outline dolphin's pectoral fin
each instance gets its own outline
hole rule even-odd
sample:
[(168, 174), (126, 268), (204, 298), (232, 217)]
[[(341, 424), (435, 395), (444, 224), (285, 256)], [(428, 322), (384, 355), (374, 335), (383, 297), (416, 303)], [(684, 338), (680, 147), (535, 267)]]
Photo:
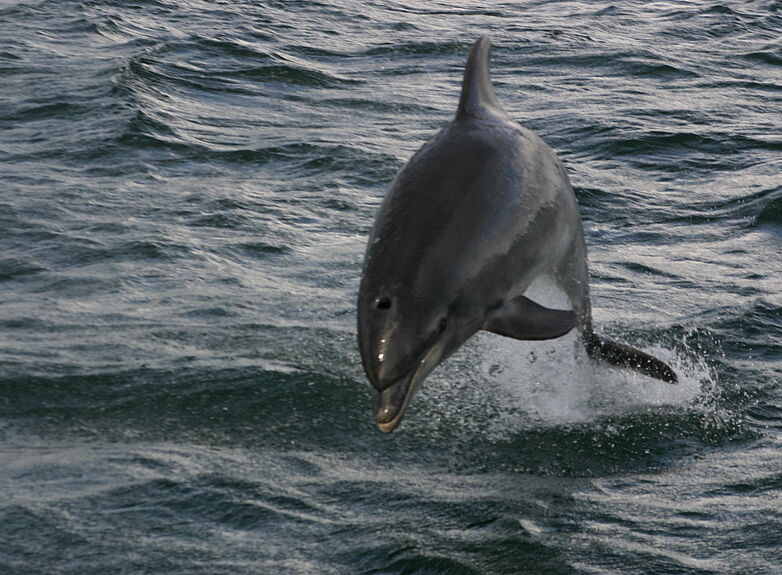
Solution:
[(488, 315), (482, 329), (505, 336), (521, 340), (545, 340), (559, 337), (567, 333), (575, 327), (577, 322), (575, 313), (570, 310), (558, 310), (546, 308), (522, 295), (504, 303), (498, 310)]
[(675, 372), (664, 362), (646, 353), (629, 346), (591, 334), (586, 340), (585, 344), (588, 355), (594, 359), (598, 359), (617, 366), (627, 367), (654, 378), (670, 383), (678, 383), (678, 378)]

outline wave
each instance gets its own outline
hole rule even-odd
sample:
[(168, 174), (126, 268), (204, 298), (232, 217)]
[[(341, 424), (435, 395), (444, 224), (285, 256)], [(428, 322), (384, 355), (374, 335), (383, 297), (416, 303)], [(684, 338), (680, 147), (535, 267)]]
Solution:
[(777, 226), (782, 226), (782, 188), (777, 189), (777, 194), (765, 204), (755, 218), (753, 224), (757, 227), (766, 225)]
[[(469, 465), (509, 471), (578, 476), (626, 470), (670, 456), (670, 442), (683, 441), (712, 446), (753, 437), (755, 432), (740, 416), (749, 398), (725, 395), (722, 366), (707, 366), (699, 356), (715, 344), (692, 337), (689, 344), (656, 344), (651, 351), (672, 364), (682, 378), (678, 387), (575, 359), (571, 340), (533, 344), (484, 335), (438, 369), (425, 384), (393, 445), (373, 430), (370, 391), (358, 369), (358, 359), (336, 340), (330, 350), (314, 347), (313, 357), (302, 357), (295, 342), (303, 338), (311, 344), (341, 337), (333, 332), (282, 328), (251, 328), (236, 331), (234, 318), (217, 333), (199, 335), (187, 327), (181, 336), (149, 328), (122, 329), (130, 338), (146, 340), (161, 353), (167, 347), (181, 355), (166, 367), (115, 371), (96, 365), (96, 372), (63, 376), (6, 376), (0, 379), (0, 390), (4, 399), (0, 419), (17, 429), (43, 436), (76, 435), (86, 439), (159, 441), (176, 435), (181, 441), (221, 445), (299, 446), (369, 455), (378, 449), (392, 450), (395, 457), (414, 457), (422, 451), (439, 454), (430, 462), (451, 467), (456, 452)], [(128, 352), (139, 358), (138, 350), (115, 348), (113, 354)], [(312, 435), (312, 429), (328, 429), (330, 433)], [(189, 350), (194, 354), (190, 359), (180, 354)]]
[(775, 186), (748, 194), (741, 194), (719, 202), (697, 203), (693, 202), (690, 206), (682, 207), (681, 213), (672, 218), (670, 221), (696, 223), (707, 223), (716, 221), (735, 222), (748, 227), (757, 227), (769, 224), (774, 225), (778, 224), (777, 214), (779, 202), (782, 197), (782, 187)]

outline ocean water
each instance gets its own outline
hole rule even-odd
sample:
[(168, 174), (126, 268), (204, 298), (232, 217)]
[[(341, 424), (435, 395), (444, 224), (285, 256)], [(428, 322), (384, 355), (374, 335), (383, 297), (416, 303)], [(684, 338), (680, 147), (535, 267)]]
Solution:
[[(7, 574), (764, 574), (782, 573), (782, 3), (778, 1), (572, 2), (311, 1), (9, 0), (0, 4), (0, 573)], [(480, 333), (428, 378), (399, 430), (386, 436), (375, 429), (355, 338), (355, 301), (366, 238), (384, 191), (407, 158), (454, 115), (467, 51), (481, 33), (493, 36), (493, 83), (509, 115), (542, 136), (565, 162), (581, 205), (590, 259), (597, 330), (652, 352), (673, 364), (682, 382), (673, 386), (583, 360), (573, 336), (536, 344)]]

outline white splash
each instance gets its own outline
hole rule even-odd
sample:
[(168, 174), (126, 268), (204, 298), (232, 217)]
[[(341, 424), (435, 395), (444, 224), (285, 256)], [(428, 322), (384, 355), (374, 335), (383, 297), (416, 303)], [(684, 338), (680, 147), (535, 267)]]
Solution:
[[(681, 380), (673, 385), (640, 374), (632, 370), (613, 367), (589, 360), (576, 332), (572, 332), (560, 339), (541, 342), (528, 342), (502, 338), (485, 338), (481, 343), (484, 358), (482, 369), (487, 383), (500, 400), (512, 409), (504, 410), (510, 415), (504, 425), (517, 421), (514, 426), (549, 425), (584, 422), (601, 417), (661, 406), (678, 406), (691, 404), (698, 398), (705, 384), (713, 382), (710, 371), (703, 361), (680, 357), (674, 352), (659, 346), (649, 346), (642, 349), (671, 365)], [(519, 415), (510, 416), (513, 411)]]
[[(554, 425), (589, 421), (604, 416), (618, 414), (650, 407), (687, 405), (696, 400), (705, 384), (713, 383), (712, 375), (704, 360), (682, 357), (673, 351), (657, 345), (642, 346), (642, 350), (668, 363), (679, 375), (679, 383), (674, 385), (651, 378), (628, 369), (622, 369), (589, 359), (575, 329), (565, 336), (554, 340), (535, 342), (488, 336), (479, 341), (483, 358), (482, 370), (488, 382), (506, 403), (524, 416), (515, 418), (522, 425)], [(550, 277), (540, 276), (524, 295), (547, 307), (563, 309), (570, 308), (567, 297)]]
[[(426, 383), (418, 401), (426, 404), (435, 426), (439, 420), (458, 421), (460, 428), (476, 431), (481, 428), (497, 440), (528, 428), (586, 423), (604, 418), (668, 406), (701, 409), (706, 406), (709, 394), (717, 387), (713, 373), (704, 360), (693, 353), (681, 352), (658, 345), (638, 345), (632, 341), (626, 342), (664, 361), (673, 368), (679, 378), (678, 384), (669, 384), (628, 369), (619, 368), (589, 359), (577, 330), (560, 338), (546, 341), (521, 341), (480, 331), (453, 357), (440, 367)], [(532, 285), (525, 295), (545, 306), (560, 309), (570, 308), (567, 298), (551, 280), (544, 278)]]

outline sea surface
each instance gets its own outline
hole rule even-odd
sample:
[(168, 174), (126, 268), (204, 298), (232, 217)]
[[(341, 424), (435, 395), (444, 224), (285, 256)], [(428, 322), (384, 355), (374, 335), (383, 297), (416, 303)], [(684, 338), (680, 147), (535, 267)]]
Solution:
[[(0, 574), (94, 574), (720, 574), (773, 575), (782, 570), (782, 1), (400, 1), (5, 0), (0, 5)], [(589, 251), (597, 331), (656, 354), (676, 367), (678, 387), (583, 360), (575, 336), (532, 344), (481, 332), (429, 377), (398, 430), (388, 436), (376, 430), (355, 336), (355, 302), (366, 240), (379, 204), (394, 175), (419, 146), (454, 117), (466, 53), (481, 33), (492, 36), (495, 91), (510, 115), (548, 141), (566, 165), (581, 207)]]

